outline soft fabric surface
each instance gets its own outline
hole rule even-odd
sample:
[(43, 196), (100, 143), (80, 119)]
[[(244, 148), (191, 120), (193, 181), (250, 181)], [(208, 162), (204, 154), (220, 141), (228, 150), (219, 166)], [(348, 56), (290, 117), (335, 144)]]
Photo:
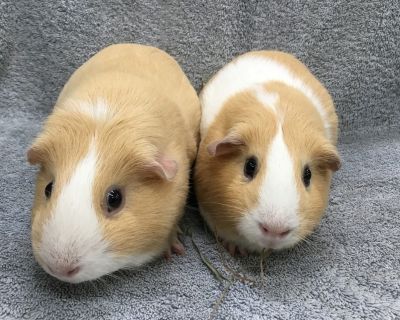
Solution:
[[(111, 0), (107, 1), (49, 1), (12, 0), (0, 3), (0, 187), (0, 319), (203, 319), (211, 316), (220, 319), (394, 319), (400, 317), (400, 202), (399, 198), (400, 182), (400, 99), (399, 72), (400, 6), (398, 1), (240, 1), (236, 0), (187, 2)], [(255, 278), (255, 283), (236, 280), (223, 295), (225, 284), (215, 278), (199, 257), (189, 236), (183, 237), (188, 253), (167, 263), (161, 259), (137, 270), (121, 272), (97, 282), (77, 285), (64, 284), (48, 276), (34, 261), (30, 245), (30, 214), (36, 169), (26, 165), (25, 151), (41, 127), (42, 122), (49, 113), (61, 88), (73, 70), (104, 46), (120, 42), (136, 42), (158, 46), (176, 57), (197, 89), (216, 71), (237, 54), (253, 49), (274, 48), (294, 53), (320, 78), (334, 96), (340, 118), (342, 134), (339, 145), (344, 165), (334, 179), (329, 207), (320, 227), (310, 239), (292, 250), (275, 253), (266, 260), (262, 285), (258, 257), (232, 259), (225, 252), (221, 256), (214, 239), (207, 232), (196, 210), (188, 210), (183, 226), (191, 229), (194, 239), (201, 251), (225, 276), (231, 277), (222, 264), (227, 264), (248, 278)], [(214, 313), (213, 308), (220, 298), (221, 302)]]

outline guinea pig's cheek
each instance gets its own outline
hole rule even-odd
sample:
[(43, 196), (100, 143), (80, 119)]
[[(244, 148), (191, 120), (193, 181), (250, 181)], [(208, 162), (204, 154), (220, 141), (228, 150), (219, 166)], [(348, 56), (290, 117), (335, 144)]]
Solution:
[(254, 213), (250, 212), (242, 216), (237, 226), (238, 231), (241, 236), (245, 238), (246, 242), (247, 242), (252, 246), (256, 246), (257, 248), (262, 247), (262, 242), (260, 241), (261, 235), (258, 227), (259, 223)]
[(39, 252), (42, 245), (43, 229), (49, 218), (48, 219), (49, 214), (41, 211), (38, 209), (34, 209), (36, 210), (32, 211), (36, 213), (32, 215), (31, 226), (31, 239), (33, 252), (35, 256), (36, 260), (40, 261), (40, 256)]
[(147, 236), (146, 231), (141, 228), (135, 227), (136, 223), (131, 223), (133, 222), (122, 219), (119, 223), (115, 223), (111, 224), (104, 221), (103, 229), (104, 235), (104, 240), (107, 244), (108, 248), (107, 251), (112, 255), (114, 260), (119, 262), (122, 268), (128, 266), (132, 267), (140, 266), (148, 262), (160, 254), (159, 250), (160, 244), (154, 245), (158, 240), (152, 239)]

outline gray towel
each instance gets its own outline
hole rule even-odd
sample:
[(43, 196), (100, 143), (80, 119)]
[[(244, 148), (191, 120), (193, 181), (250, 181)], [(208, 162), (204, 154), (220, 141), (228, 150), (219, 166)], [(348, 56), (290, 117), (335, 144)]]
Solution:
[[(111, 0), (107, 1), (49, 0), (44, 1), (10, 0), (0, 2), (0, 269), (0, 319), (204, 319), (210, 317), (221, 319), (392, 319), (400, 318), (400, 128), (400, 54), (400, 3), (396, 1), (288, 1), (161, 1), (145, 1)], [(73, 70), (104, 46), (120, 42), (136, 42), (157, 46), (175, 56), (197, 89), (234, 56), (252, 49), (278, 49), (293, 53), (310, 67), (331, 92), (336, 103), (341, 123), (340, 151), (345, 165), (335, 176), (328, 210), (319, 228), (309, 240), (290, 250), (274, 253), (264, 262), (264, 276), (261, 280), (259, 257), (233, 259), (219, 248), (194, 209), (188, 209), (183, 225), (192, 230), (194, 241), (203, 255), (228, 279), (233, 277), (224, 264), (240, 273), (245, 279), (218, 280), (202, 261), (189, 236), (183, 238), (188, 254), (166, 262), (160, 259), (136, 270), (119, 272), (96, 282), (77, 285), (64, 284), (48, 276), (34, 261), (30, 245), (30, 214), (36, 169), (26, 165), (25, 151), (51, 110), (59, 92)]]

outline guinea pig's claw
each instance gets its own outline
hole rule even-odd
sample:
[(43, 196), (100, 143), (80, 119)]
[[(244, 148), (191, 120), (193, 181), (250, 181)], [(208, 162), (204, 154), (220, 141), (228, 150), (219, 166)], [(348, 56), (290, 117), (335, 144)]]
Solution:
[(228, 243), (227, 248), (227, 249), (231, 256), (235, 256), (236, 250), (236, 246), (234, 244), (230, 243)]
[(172, 252), (178, 255), (181, 255), (185, 254), (185, 249), (182, 243), (178, 240), (176, 240), (171, 246), (171, 248)]
[(229, 253), (230, 255), (234, 257), (236, 253), (240, 253), (239, 254), (244, 257), (248, 256), (248, 252), (243, 248), (232, 243), (226, 241), (222, 241), (222, 243), (225, 248)]
[(169, 249), (165, 251), (163, 255), (164, 259), (168, 261), (170, 260), (172, 256), (171, 249)]
[(243, 249), (245, 248), (238, 247), (239, 252), (241, 256), (246, 257), (248, 256), (248, 254), (247, 250)]
[(172, 253), (173, 253), (177, 255), (184, 255), (185, 253), (185, 249), (182, 243), (177, 239), (171, 244), (171, 245), (164, 253), (164, 257), (166, 260), (170, 260), (172, 257)]

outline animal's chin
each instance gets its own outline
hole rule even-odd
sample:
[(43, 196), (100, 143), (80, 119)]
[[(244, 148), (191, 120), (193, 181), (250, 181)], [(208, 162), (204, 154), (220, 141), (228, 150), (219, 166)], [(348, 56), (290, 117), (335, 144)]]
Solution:
[(94, 280), (99, 278), (92, 279), (72, 278), (67, 278), (61, 277), (51, 274), (50, 275), (63, 282), (74, 284), (84, 283), (83, 282)]
[(281, 250), (286, 249), (294, 245), (291, 242), (290, 244), (285, 242), (286, 241), (281, 241), (283, 242), (274, 243), (270, 245), (270, 249), (275, 250)]
[(256, 237), (250, 236), (252, 237), (247, 237), (246, 236), (249, 248), (250, 249), (260, 252), (264, 250), (281, 250), (289, 248), (294, 246), (297, 242), (295, 237), (294, 236), (290, 236), (286, 238), (273, 240), (265, 238), (263, 235), (261, 235)]

